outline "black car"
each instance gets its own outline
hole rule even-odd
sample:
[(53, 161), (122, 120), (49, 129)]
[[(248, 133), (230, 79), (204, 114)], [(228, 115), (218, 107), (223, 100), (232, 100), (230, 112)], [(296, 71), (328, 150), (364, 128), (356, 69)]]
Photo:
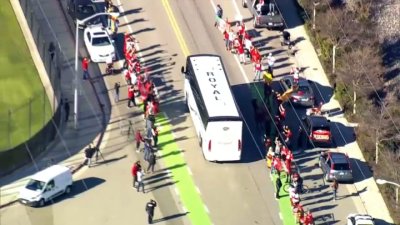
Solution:
[[(97, 13), (105, 12), (106, 8), (106, 4), (105, 4), (104, 0), (69, 0), (67, 7), (68, 12), (75, 24), (76, 24), (76, 20), (83, 20)], [(107, 16), (99, 16), (90, 20), (84, 25), (79, 25), (79, 28), (83, 28), (88, 25), (103, 24), (103, 26), (107, 26)]]
[(333, 141), (330, 126), (330, 120), (323, 116), (306, 116), (302, 118), (303, 122), (303, 123), (305, 130), (306, 128), (305, 132), (308, 137), (309, 143), (311, 143), (316, 146), (327, 146), (327, 147), (331, 145)]

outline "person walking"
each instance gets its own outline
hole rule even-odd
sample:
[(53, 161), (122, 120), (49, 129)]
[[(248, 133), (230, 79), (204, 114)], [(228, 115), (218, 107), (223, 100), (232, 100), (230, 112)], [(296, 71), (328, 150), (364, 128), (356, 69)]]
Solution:
[(144, 142), (144, 139), (141, 133), (141, 130), (137, 129), (139, 130), (136, 130), (135, 134), (136, 148), (136, 152), (139, 152), (140, 150), (140, 146), (141, 142)]
[(152, 130), (153, 144), (154, 147), (157, 147), (158, 141), (158, 137), (159, 131), (157, 127), (158, 126), (153, 126)]
[(137, 106), (135, 99), (134, 89), (134, 85), (130, 85), (128, 88), (128, 103), (127, 107), (130, 108), (131, 106), (131, 101), (135, 107), (136, 106)]
[(50, 61), (53, 61), (55, 53), (55, 46), (53, 42), (50, 42), (48, 49), (48, 51), (50, 55)]
[(339, 187), (339, 185), (336, 178), (335, 179), (334, 177), (333, 182), (331, 186), (333, 191), (333, 201), (336, 201), (337, 193), (337, 191)]
[(137, 179), (137, 173), (140, 168), (141, 168), (140, 161), (136, 161), (133, 165), (131, 169), (131, 173), (133, 178), (133, 185), (134, 189), (136, 187)]
[(120, 82), (116, 82), (114, 85), (114, 92), (115, 90), (114, 97), (115, 102), (116, 104), (119, 100), (120, 86)]
[(238, 50), (239, 58), (241, 64), (246, 64), (245, 54), (244, 49), (244, 45), (241, 43), (239, 43), (237, 50)]
[(279, 195), (280, 190), (282, 186), (282, 183), (279, 176), (276, 180), (276, 197), (275, 195), (276, 199), (279, 199), (280, 196)]
[(261, 79), (261, 75), (262, 69), (261, 60), (258, 60), (255, 64), (255, 65), (254, 69), (255, 73), (254, 81), (259, 81)]
[(223, 11), (222, 7), (218, 4), (216, 8), (216, 15), (215, 22), (214, 26), (217, 27), (219, 26), (220, 20), (222, 20), (223, 15)]
[(154, 173), (154, 170), (156, 162), (157, 158), (156, 160), (156, 154), (155, 156), (154, 152), (151, 152), (149, 156), (148, 164), (147, 173), (149, 173), (151, 169), (151, 173)]
[(85, 155), (85, 159), (84, 164), (86, 164), (90, 169), (91, 165), (91, 161), (93, 160), (91, 160), (96, 150), (96, 149), (91, 146), (91, 144), (89, 144), (89, 146), (85, 149), (84, 153)]
[(145, 138), (144, 147), (144, 159), (147, 161), (149, 161), (149, 157), (150, 155), (153, 151), (152, 147), (151, 146), (151, 139)]
[(145, 193), (145, 189), (143, 179), (144, 175), (145, 175), (143, 170), (140, 166), (140, 168), (138, 168), (137, 174), (136, 178), (137, 176), (137, 181), (138, 185), (137, 186), (137, 192), (141, 191), (140, 190), (140, 188), (142, 188), (142, 192)]
[(274, 56), (273, 58), (272, 52), (271, 54), (270, 52), (267, 58), (268, 67), (268, 71), (273, 77), (273, 70), (274, 64), (276, 60)]
[(152, 224), (154, 215), (154, 210), (156, 206), (157, 208), (157, 203), (155, 202), (157, 201), (151, 200), (146, 204), (146, 208), (145, 209), (148, 216), (148, 223), (151, 224)]
[(82, 61), (82, 64), (81, 64), (83, 72), (83, 80), (87, 80), (89, 77), (88, 67), (90, 62), (90, 61), (91, 60), (86, 57), (84, 57)]
[(68, 99), (66, 97), (64, 104), (65, 118), (65, 122), (68, 122), (69, 119), (70, 107)]

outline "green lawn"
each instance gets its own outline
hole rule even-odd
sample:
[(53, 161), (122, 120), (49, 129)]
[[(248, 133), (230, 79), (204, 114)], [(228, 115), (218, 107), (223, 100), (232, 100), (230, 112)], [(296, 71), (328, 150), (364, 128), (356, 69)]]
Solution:
[(44, 90), (36, 68), (31, 57), (31, 55), (16, 17), (9, 1), (4, 1), (0, 6), (0, 25), (1, 29), (0, 36), (0, 151), (5, 150), (18, 145), (29, 139), (29, 134), (35, 135), (49, 120), (52, 114), (50, 104)]

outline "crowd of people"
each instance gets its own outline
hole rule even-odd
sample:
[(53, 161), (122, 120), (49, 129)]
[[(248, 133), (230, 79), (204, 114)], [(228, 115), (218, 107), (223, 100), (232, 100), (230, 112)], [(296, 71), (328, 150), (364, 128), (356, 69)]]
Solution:
[[(255, 115), (256, 123), (259, 126), (263, 120), (259, 117), (265, 117), (265, 146), (267, 165), (271, 170), (271, 174), (276, 174), (276, 199), (280, 197), (279, 193), (282, 187), (281, 172), (286, 173), (286, 181), (290, 186), (289, 191), (290, 201), (297, 223), (304, 225), (309, 225), (314, 224), (313, 216), (309, 210), (304, 210), (300, 200), (300, 195), (303, 190), (303, 181), (299, 173), (294, 171), (292, 163), (294, 158), (291, 150), (293, 139), (293, 134), (291, 130), (285, 123), (286, 115), (285, 102), (289, 101), (291, 93), (296, 90), (299, 79), (300, 69), (294, 66), (289, 73), (293, 76), (294, 83), (293, 87), (282, 94), (273, 90), (272, 86), (274, 67), (276, 59), (271, 52), (265, 58), (253, 44), (251, 35), (247, 31), (244, 22), (237, 22), (235, 27), (227, 19), (223, 20), (223, 10), (219, 4), (216, 11), (216, 18), (215, 27), (219, 28), (223, 35), (226, 50), (238, 55), (241, 64), (252, 64), (254, 69), (254, 81), (264, 80), (263, 84), (264, 92), (263, 101), (268, 104), (274, 104), (268, 101), (275, 101), (278, 106), (278, 110), (274, 112), (266, 107), (268, 112), (261, 110), (255, 98), (252, 103)], [(288, 31), (283, 31), (284, 36), (284, 40), (288, 40)], [(277, 133), (272, 135), (271, 129), (276, 129)], [(274, 128), (269, 127), (273, 123)], [(269, 119), (266, 117), (273, 117)]]

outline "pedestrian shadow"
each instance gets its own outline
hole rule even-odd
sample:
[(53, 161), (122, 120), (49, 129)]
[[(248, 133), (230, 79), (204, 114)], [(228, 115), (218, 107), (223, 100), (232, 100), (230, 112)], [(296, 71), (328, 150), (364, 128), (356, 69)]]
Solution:
[(162, 169), (161, 171), (165, 171), (172, 170), (185, 166), (186, 166), (186, 163), (181, 163), (183, 164), (176, 164), (172, 166), (168, 167)]
[(140, 33), (152, 31), (156, 30), (156, 28), (144, 28), (139, 30), (138, 30), (131, 33), (131, 35), (138, 35)]
[(118, 161), (127, 157), (127, 155), (124, 155), (122, 156), (109, 159), (106, 159), (101, 161), (95, 162), (97, 163), (92, 166), (93, 167), (99, 166), (101, 165), (110, 163)]
[(144, 191), (146, 192), (146, 193), (154, 191), (160, 189), (164, 187), (167, 187), (175, 184), (179, 182), (177, 181), (171, 181), (166, 183), (153, 187), (151, 187)]
[(143, 178), (143, 181), (149, 181), (147, 180), (157, 179), (167, 175), (169, 175), (171, 174), (167, 171), (162, 171), (164, 172), (159, 172), (156, 174), (151, 176), (147, 176)]
[(143, 22), (144, 22), (148, 21), (142, 18), (139, 19), (136, 19), (126, 23), (121, 24), (119, 27), (121, 27), (129, 25), (136, 23)]
[(186, 212), (184, 213), (180, 213), (167, 216), (159, 219), (153, 220), (153, 223), (156, 223), (164, 221), (171, 220), (184, 216), (185, 216), (191, 212)]
[[(314, 221), (316, 225), (318, 224), (319, 225), (324, 225), (324, 224), (328, 225), (333, 224), (338, 222), (340, 222), (335, 220), (334, 215), (333, 213), (326, 213), (328, 214), (319, 215), (314, 217)], [(314, 211), (313, 209), (312, 211)]]
[(142, 12), (143, 8), (134, 8), (134, 9), (123, 11), (125, 12), (121, 12), (119, 17), (121, 18), (126, 15), (139, 13)]
[(364, 189), (359, 190), (356, 192), (354, 192), (350, 194), (341, 196), (337, 196), (337, 200), (344, 199), (348, 197), (354, 197), (358, 196), (362, 193), (366, 191), (367, 191), (367, 187), (362, 188)]
[(152, 179), (145, 183), (145, 185), (150, 185), (164, 180), (174, 177), (172, 176), (165, 176), (161, 177)]
[(183, 150), (174, 150), (176, 151), (172, 151), (166, 154), (159, 157), (158, 158), (158, 159), (165, 158), (169, 156), (172, 156), (180, 154), (186, 152)]

